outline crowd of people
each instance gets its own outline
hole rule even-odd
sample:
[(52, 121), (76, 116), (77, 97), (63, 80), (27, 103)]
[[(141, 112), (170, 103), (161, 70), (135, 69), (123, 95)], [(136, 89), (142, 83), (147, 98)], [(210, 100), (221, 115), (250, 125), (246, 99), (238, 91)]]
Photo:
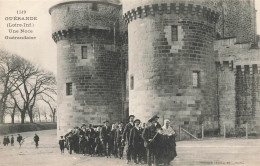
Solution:
[[(94, 156), (104, 156), (108, 158), (115, 157), (121, 159), (125, 156), (127, 164), (133, 162), (136, 164), (148, 164), (148, 166), (161, 164), (168, 165), (177, 156), (175, 138), (176, 134), (170, 125), (170, 121), (166, 119), (162, 127), (158, 122), (159, 116), (154, 116), (146, 123), (141, 123), (140, 119), (135, 119), (135, 115), (130, 115), (128, 119), (129, 122), (125, 125), (121, 122), (113, 124), (110, 126), (109, 121), (105, 121), (103, 126), (99, 126), (95, 127), (90, 124), (86, 125), (82, 123), (81, 127), (76, 127), (60, 138), (59, 142), (61, 153), (64, 153), (64, 149), (67, 148), (70, 155), (73, 153)], [(11, 134), (11, 140), (8, 136), (4, 136), (3, 142), (4, 146), (8, 146), (9, 142), (14, 147), (14, 136)], [(36, 148), (38, 148), (40, 138), (36, 133), (33, 138)], [(25, 139), (18, 133), (17, 141), (21, 147)]]
[[(11, 135), (11, 141), (9, 137), (10, 136), (4, 136), (3, 140), (3, 144), (4, 146), (8, 146), (9, 143), (11, 143), (11, 146), (14, 146), (14, 137), (15, 136)], [(19, 134), (18, 133), (17, 139), (16, 139), (19, 145), (19, 147), (21, 147), (25, 139), (26, 138), (24, 138)], [(36, 133), (34, 137), (34, 139), (33, 137), (35, 144), (36, 148), (38, 148), (39, 142), (38, 144), (39, 140), (39, 137)]]
[(121, 122), (115, 124), (109, 125), (109, 121), (105, 121), (103, 127), (99, 126), (95, 128), (90, 124), (88, 126), (84, 124), (80, 127), (76, 127), (63, 136), (62, 135), (59, 142), (61, 153), (64, 153), (64, 149), (67, 148), (70, 154), (75, 153), (86, 155), (95, 156), (104, 156), (108, 158), (112, 156), (117, 158), (122, 159), (124, 150), (125, 148), (127, 163), (129, 163), (132, 161), (136, 164), (147, 164), (150, 166), (153, 164), (158, 165), (160, 164), (169, 165), (172, 160), (177, 156), (175, 139), (176, 135), (175, 131), (171, 128), (169, 120), (164, 120), (164, 124), (165, 125), (161, 126), (158, 121), (159, 117), (154, 115), (147, 123), (141, 123), (140, 119), (135, 119), (135, 115), (130, 115), (128, 119), (130, 121), (125, 125)]

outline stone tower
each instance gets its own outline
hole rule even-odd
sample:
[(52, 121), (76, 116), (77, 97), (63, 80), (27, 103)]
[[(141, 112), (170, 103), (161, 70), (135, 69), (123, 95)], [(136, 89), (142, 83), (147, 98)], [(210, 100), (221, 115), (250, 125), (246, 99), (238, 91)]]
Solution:
[(216, 73), (213, 44), (215, 33), (215, 26), (218, 16), (213, 10), (202, 5), (206, 1), (170, 0), (139, 0), (134, 3), (128, 0), (122, 0), (124, 21), (128, 24), (129, 50), (129, 77), (130, 81), (129, 98), (129, 112), (144, 121), (148, 120), (153, 114), (158, 114), (161, 120), (168, 118), (172, 120), (175, 127), (178, 125), (186, 125), (190, 127), (188, 131), (195, 131), (197, 126), (203, 123), (209, 129), (218, 127), (218, 115), (216, 107)]
[(118, 121), (122, 119), (122, 96), (121, 57), (118, 46), (119, 40), (119, 30), (118, 21), (120, 17), (121, 6), (117, 0), (87, 0), (75, 1), (72, 0), (60, 3), (50, 8), (49, 12), (52, 18), (52, 36), (57, 45), (58, 69), (57, 73), (58, 91), (58, 134), (64, 134), (67, 130), (76, 126), (80, 126), (82, 123), (102, 124), (104, 120)]
[(256, 19), (255, 0), (68, 0), (51, 7), (50, 12), (52, 19), (52, 37), (57, 44), (58, 54), (58, 70), (57, 74), (58, 86), (58, 134), (63, 134), (69, 129), (84, 123), (101, 124), (105, 119), (114, 122), (121, 120), (126, 121), (128, 114), (133, 114), (144, 123), (151, 117), (156, 114), (160, 116), (160, 124), (166, 118), (171, 120), (173, 126), (176, 130), (179, 125), (198, 137), (203, 123), (206, 135), (219, 133), (223, 134), (224, 128), (227, 133), (234, 133), (245, 125), (253, 133), (259, 133), (260, 102), (259, 97), (259, 66), (260, 66), (256, 32)]

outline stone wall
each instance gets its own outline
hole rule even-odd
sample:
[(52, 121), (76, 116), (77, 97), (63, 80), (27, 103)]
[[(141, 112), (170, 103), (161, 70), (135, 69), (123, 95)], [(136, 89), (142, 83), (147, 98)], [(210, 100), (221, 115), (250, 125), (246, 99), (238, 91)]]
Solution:
[[(256, 40), (256, 19), (255, 0), (138, 0), (132, 1), (126, 0), (122, 0), (124, 12), (130, 11), (137, 6), (141, 6), (157, 4), (183, 3), (188, 4), (199, 5), (207, 7), (212, 9), (216, 11), (219, 15), (219, 19), (216, 25), (216, 31), (218, 34), (218, 38), (225, 38), (236, 37), (238, 43), (255, 42)], [(187, 9), (189, 8), (187, 4)]]
[(259, 121), (260, 117), (259, 102), (259, 80), (258, 66), (259, 65), (255, 64), (252, 66), (248, 65), (250, 64), (246, 64), (242, 66), (240, 65), (236, 66), (236, 107), (237, 111), (236, 118), (236, 123), (239, 127), (246, 123), (250, 124), (249, 125), (250, 132), (256, 133), (260, 131), (259, 129), (260, 125)]
[(209, 7), (213, 9), (219, 13), (219, 19), (216, 26), (216, 32), (218, 33), (217, 37), (218, 39), (225, 38), (235, 37), (237, 38), (237, 42), (240, 43), (255, 42), (256, 40), (256, 15), (255, 4), (254, 0), (205, 0), (207, 1), (202, 1), (202, 4)]
[(128, 27), (126, 23), (125, 23), (123, 19), (123, 15), (122, 8), (121, 8), (119, 20), (119, 26), (121, 39), (120, 44), (120, 51), (122, 59), (122, 91), (123, 95), (122, 101), (124, 106), (123, 107), (123, 120), (126, 124), (129, 114), (129, 95), (129, 91), (128, 68)]
[[(200, 14), (196, 12), (195, 6), (182, 4), (153, 4), (147, 8), (143, 6), (135, 6), (132, 11), (124, 14), (125, 19), (128, 24), (129, 48), (129, 75), (130, 83), (135, 82), (130, 86), (129, 95), (129, 109), (130, 113), (135, 115), (143, 121), (147, 121), (151, 117), (157, 113), (160, 117), (160, 123), (167, 118), (171, 120), (175, 129), (180, 124), (194, 134), (200, 131), (200, 125), (204, 122), (206, 130), (211, 129), (218, 128), (217, 120), (216, 99), (216, 72), (213, 46), (215, 13), (210, 13), (210, 10), (201, 6), (202, 11)], [(194, 88), (192, 78), (193, 71), (199, 72), (199, 87)], [(178, 41), (172, 41), (172, 34), (171, 29), (172, 25), (178, 26)], [(190, 7), (186, 10), (183, 10), (186, 6)]]
[(217, 105), (218, 105), (219, 118), (220, 134), (224, 135), (223, 134), (224, 126), (225, 124), (226, 132), (228, 133), (232, 132), (235, 128), (236, 115), (235, 98), (236, 95), (235, 90), (235, 74), (232, 65), (233, 61), (230, 63), (229, 61), (225, 61), (221, 63), (223, 64), (217, 64), (217, 74), (218, 78), (217, 82), (218, 94), (218, 101)]
[(233, 0), (226, 0), (218, 7), (222, 8), (222, 13), (220, 14), (220, 18), (218, 24), (217, 32), (219, 32), (220, 33), (222, 37), (226, 38), (227, 37), (236, 37), (238, 43), (242, 43), (247, 42), (254, 41), (255, 33), (255, 21), (252, 16), (252, 12), (256, 12), (251, 10), (253, 10), (252, 5), (249, 0), (239, 0), (241, 1)]
[(221, 128), (223, 131), (223, 124), (225, 123), (227, 127), (227, 132), (231, 132), (235, 133), (239, 128), (245, 128), (245, 124), (248, 123), (249, 133), (259, 133), (260, 105), (259, 90), (259, 77), (260, 53), (259, 49), (252, 49), (250, 44), (237, 44), (236, 38), (228, 39), (215, 41), (215, 48), (218, 52), (216, 60), (221, 63), (221, 70), (219, 70), (218, 75), (222, 75), (225, 77), (219, 77), (219, 100), (224, 102), (219, 102), (220, 110), (220, 118)]
[[(119, 0), (69, 0), (58, 4), (51, 8), (53, 40), (57, 43), (58, 55), (58, 124), (63, 132), (70, 128), (86, 123), (100, 124), (104, 120), (116, 121), (121, 120), (125, 121), (129, 113), (145, 122), (156, 113), (160, 116), (160, 124), (164, 119), (169, 118), (176, 129), (180, 125), (194, 134), (200, 134), (202, 123), (207, 131), (219, 129), (223, 134), (223, 125), (225, 124), (227, 133), (248, 122), (251, 132), (257, 132), (259, 127), (260, 111), (259, 87), (260, 79), (258, 69), (260, 65), (259, 49), (251, 49), (250, 42), (256, 42), (256, 15), (254, 7), (254, 0), (139, 0), (132, 1), (128, 0), (122, 0), (122, 7)], [(199, 77), (199, 87), (193, 87), (193, 72), (197, 72)], [(178, 32), (177, 41), (172, 41), (172, 26), (176, 26)], [(72, 83), (72, 95), (66, 96), (66, 83)], [(87, 59), (82, 59), (81, 46), (87, 46)]]
[[(62, 134), (72, 127), (79, 126), (83, 123), (102, 124), (106, 119), (115, 122), (123, 119), (122, 112), (123, 108), (122, 97), (122, 59), (119, 48), (120, 38), (120, 33), (118, 24), (120, 7), (113, 4), (96, 3), (98, 8), (93, 7), (94, 3), (87, 3), (73, 2), (75, 3), (61, 4), (51, 9), (53, 29), (53, 39), (57, 42), (58, 64), (57, 78), (58, 88), (58, 124), (59, 128), (58, 133)], [(72, 83), (72, 95), (66, 95), (66, 83)], [(82, 58), (82, 46), (87, 46), (87, 59)]]

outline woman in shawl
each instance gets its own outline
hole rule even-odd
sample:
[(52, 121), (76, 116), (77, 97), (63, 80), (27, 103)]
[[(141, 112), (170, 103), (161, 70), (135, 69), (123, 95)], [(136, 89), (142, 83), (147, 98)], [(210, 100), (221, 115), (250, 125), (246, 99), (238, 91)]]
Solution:
[(164, 164), (165, 165), (169, 165), (172, 160), (177, 156), (176, 149), (176, 144), (175, 139), (176, 135), (174, 130), (170, 126), (170, 120), (166, 119), (165, 121), (164, 119), (164, 124), (160, 132), (158, 133), (160, 133), (163, 145), (163, 149), (161, 156), (162, 154), (162, 161)]

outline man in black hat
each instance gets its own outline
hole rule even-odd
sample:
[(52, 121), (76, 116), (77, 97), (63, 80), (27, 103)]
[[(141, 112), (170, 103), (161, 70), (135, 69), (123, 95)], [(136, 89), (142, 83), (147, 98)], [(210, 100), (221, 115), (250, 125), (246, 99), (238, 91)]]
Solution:
[(74, 133), (73, 129), (69, 129), (69, 132), (66, 134), (65, 134), (64, 138), (65, 136), (65, 143), (66, 147), (68, 150), (69, 154), (72, 154), (72, 151), (76, 152), (75, 151), (75, 144)]
[(86, 131), (86, 135), (88, 139), (88, 151), (91, 156), (94, 154), (94, 148), (95, 136), (96, 134), (92, 126), (92, 124), (90, 124), (89, 123), (88, 128)]
[[(146, 148), (144, 146), (144, 142), (141, 147), (142, 158), (145, 165), (146, 163), (147, 165), (147, 157)], [(141, 131), (143, 134), (144, 129), (148, 126), (147, 123), (141, 123), (143, 124), (139, 126), (141, 126)]]
[(130, 136), (129, 139), (130, 145), (132, 148), (132, 154), (135, 165), (136, 164), (142, 163), (141, 162), (143, 158), (142, 149), (144, 142), (142, 138), (142, 130), (140, 126), (140, 120), (138, 119), (137, 118), (134, 122), (135, 127), (132, 128), (130, 132)]
[(148, 122), (152, 123), (151, 124), (150, 126), (145, 128), (142, 134), (142, 139), (143, 137), (145, 148), (146, 146), (147, 158), (147, 162), (148, 166), (150, 166), (152, 165), (152, 161), (154, 161), (154, 164), (157, 166), (159, 163), (159, 158), (158, 150), (156, 144), (156, 138), (158, 130), (162, 129), (161, 128), (161, 126), (158, 122), (159, 117), (156, 115), (152, 117)]
[(79, 141), (79, 153), (83, 153), (81, 154), (86, 155), (87, 144), (86, 133), (86, 124), (82, 124), (81, 126), (82, 127), (78, 129), (78, 133), (77, 134)]
[(126, 146), (124, 146), (128, 149), (126, 149), (127, 157), (127, 164), (130, 163), (132, 154), (132, 150), (130, 145), (129, 142), (130, 131), (134, 126), (134, 122), (133, 124), (135, 116), (134, 115), (130, 115), (128, 119), (129, 121), (129, 122), (125, 127), (123, 135), (123, 137), (122, 141), (125, 141), (126, 142)]
[(154, 125), (157, 129), (161, 129), (161, 126), (158, 121), (159, 119), (160, 118), (156, 115), (152, 117), (149, 121), (150, 122), (153, 124), (154, 124)]
[(123, 124), (121, 121), (118, 126), (118, 128), (116, 134), (116, 138), (115, 138), (118, 150), (117, 150), (119, 158), (120, 159), (122, 159), (123, 155), (123, 150), (125, 145), (124, 144), (125, 142), (123, 141), (122, 143), (123, 134), (124, 130), (123, 129)]
[(77, 125), (76, 127), (75, 125), (73, 135), (74, 144), (74, 148), (73, 149), (75, 153), (79, 153), (79, 137), (80, 129)]
[(124, 123), (121, 121), (117, 124), (121, 125), (123, 130), (124, 130)]
[(116, 137), (117, 126), (118, 128), (117, 124), (112, 124), (110, 135), (110, 142), (111, 148), (110, 149), (112, 154), (116, 157), (118, 157), (117, 148), (115, 141)]
[(109, 126), (109, 121), (105, 121), (100, 133), (100, 139), (102, 143), (103, 147), (103, 151), (106, 157), (108, 158), (108, 156), (111, 157), (110, 154), (110, 136), (111, 128)]

